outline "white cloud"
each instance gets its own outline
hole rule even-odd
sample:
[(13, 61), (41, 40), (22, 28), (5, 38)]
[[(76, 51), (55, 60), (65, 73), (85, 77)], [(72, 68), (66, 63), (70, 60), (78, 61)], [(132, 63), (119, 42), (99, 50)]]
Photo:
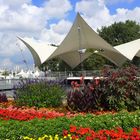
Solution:
[(59, 45), (64, 38), (66, 36), (62, 34), (59, 34), (55, 32), (51, 29), (48, 29), (44, 28), (44, 31), (43, 29), (40, 36), (41, 40), (46, 42), (46, 41), (50, 44), (52, 44)]
[[(76, 10), (75, 8), (76, 12), (82, 12), (84, 16), (90, 17), (94, 15), (96, 15), (97, 12), (99, 12), (103, 7), (104, 9), (104, 5), (98, 2), (100, 1), (97, 0), (83, 0), (81, 1), (76, 3)], [(94, 12), (95, 10), (96, 12)]]
[(33, 0), (0, 0), (0, 5), (5, 5), (13, 9), (14, 7), (14, 9), (17, 8), (26, 3), (27, 4), (31, 4), (31, 1)]
[(129, 19), (130, 20), (134, 20), (140, 23), (140, 16), (139, 18), (140, 12), (140, 7), (137, 7), (131, 10), (127, 9), (121, 8), (116, 9), (116, 14), (112, 15), (110, 13), (109, 9), (106, 7), (105, 2), (106, 1), (98, 0), (82, 0), (76, 3), (76, 12), (80, 12), (81, 13), (83, 17), (91, 27), (95, 30), (98, 28), (100, 29), (102, 26), (106, 26), (110, 25), (115, 22), (124, 21)]
[(58, 23), (52, 24), (51, 24), (49, 29), (44, 28), (44, 30), (42, 30), (40, 38), (41, 40), (46, 41), (51, 44), (54, 44), (59, 45), (62, 41), (66, 35), (69, 31), (69, 30), (72, 25), (72, 23), (66, 20), (62, 20), (64, 19), (60, 20)]
[(12, 65), (14, 64), (9, 58), (6, 58), (2, 60), (0, 64), (0, 68), (4, 69), (7, 68), (9, 69), (14, 66)]
[(42, 8), (39, 8), (35, 6), (24, 4), (18, 9), (11, 9), (7, 6), (8, 7), (4, 6), (1, 5), (1, 9), (3, 9), (4, 10), (0, 10), (0, 30), (4, 30), (24, 31), (29, 31), (27, 32), (33, 31), (37, 31), (44, 27), (46, 23), (46, 20), (44, 16), (44, 12)]
[(5, 57), (14, 56), (17, 51), (16, 42), (16, 37), (12, 36), (14, 35), (4, 34), (0, 33), (0, 43), (1, 41), (0, 48), (0, 55), (1, 57)]
[(130, 19), (128, 20), (133, 20), (139, 23), (140, 23), (140, 15), (139, 17), (140, 13), (140, 7), (138, 7), (134, 8), (133, 10), (131, 10), (120, 8), (116, 10), (118, 12), (116, 14), (112, 16), (113, 20), (114, 21), (118, 21), (116, 22), (120, 21), (124, 21)]
[(45, 4), (44, 3), (45, 9), (45, 11), (48, 17), (51, 18), (59, 18), (57, 19), (62, 18), (67, 15), (66, 14), (66, 13), (71, 10), (72, 10), (72, 6), (69, 0), (58, 0), (60, 1), (56, 0), (47, 0)]
[(112, 23), (112, 19), (110, 15), (109, 9), (107, 8), (102, 0), (83, 0), (81, 1), (76, 3), (76, 12), (80, 12), (83, 16), (83, 17), (88, 23), (92, 28), (96, 30), (98, 28), (99, 28), (104, 25), (104, 26), (107, 25), (111, 24)]
[(72, 23), (68, 21), (64, 20), (60, 20), (57, 24), (53, 24), (51, 25), (51, 29), (55, 32), (59, 34), (67, 34), (69, 30), (72, 25)]

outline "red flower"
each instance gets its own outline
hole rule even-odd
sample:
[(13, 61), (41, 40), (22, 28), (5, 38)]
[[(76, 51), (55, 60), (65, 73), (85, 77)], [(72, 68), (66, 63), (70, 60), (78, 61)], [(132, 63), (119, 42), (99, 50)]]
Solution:
[(80, 84), (83, 84), (84, 82), (84, 76), (81, 76), (80, 79)]
[(80, 139), (79, 138), (79, 136), (73, 135), (72, 136), (72, 140)]
[(84, 135), (88, 133), (89, 132), (89, 128), (82, 128), (82, 126), (79, 130), (78, 129), (76, 133), (82, 135)]
[(94, 89), (93, 85), (90, 85), (89, 87), (92, 92)]
[(3, 119), (7, 120), (10, 119), (18, 120), (23, 121), (31, 120), (35, 118), (41, 119), (44, 118), (48, 119), (52, 118), (61, 117), (59, 116), (64, 116), (64, 113), (59, 113), (54, 111), (52, 112), (47, 112), (49, 111), (43, 112), (39, 111), (30, 109), (22, 109), (12, 108), (2, 109), (1, 107), (0, 112), (0, 118)]
[(100, 81), (100, 79), (95, 79), (95, 83), (97, 87), (98, 86)]
[[(95, 132), (89, 128), (86, 128), (80, 127), (78, 130), (76, 126), (71, 125), (70, 128), (70, 132), (73, 133), (78, 134), (78, 137), (77, 135), (73, 135), (72, 138), (72, 139), (83, 138), (87, 138), (85, 139), (88, 140), (95, 140), (93, 139), (105, 140), (109, 139), (114, 140), (119, 140), (121, 139), (126, 140), (130, 139), (131, 140), (140, 140), (140, 133), (139, 133), (137, 128), (133, 128), (132, 132), (128, 133), (125, 133), (122, 128), (116, 128), (116, 130), (103, 130), (105, 129), (100, 130), (97, 132)], [(85, 136), (86, 134), (86, 137)]]
[(71, 84), (71, 86), (74, 86), (74, 83), (76, 82), (72, 81)]
[(67, 136), (68, 134), (68, 130), (63, 130), (63, 136)]
[(93, 140), (95, 139), (91, 136), (87, 136), (86, 139), (87, 140)]
[(77, 129), (76, 126), (70, 125), (70, 131), (71, 133), (76, 132)]

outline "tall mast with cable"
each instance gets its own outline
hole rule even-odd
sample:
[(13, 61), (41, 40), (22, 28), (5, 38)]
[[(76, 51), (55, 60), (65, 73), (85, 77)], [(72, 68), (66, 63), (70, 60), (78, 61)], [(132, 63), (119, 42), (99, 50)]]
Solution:
[(83, 50), (81, 42), (81, 29), (79, 25), (78, 28), (77, 27), (78, 31), (79, 47), (79, 50), (78, 50), (80, 58), (80, 64), (82, 73), (83, 73), (83, 69), (84, 71), (83, 66), (82, 60)]

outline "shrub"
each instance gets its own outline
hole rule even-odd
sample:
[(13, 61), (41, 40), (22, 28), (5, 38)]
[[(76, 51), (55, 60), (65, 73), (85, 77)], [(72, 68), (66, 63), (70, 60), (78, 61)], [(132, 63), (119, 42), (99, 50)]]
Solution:
[(15, 90), (15, 101), (16, 105), (21, 106), (34, 106), (39, 108), (42, 107), (57, 107), (61, 105), (61, 102), (62, 98), (65, 94), (65, 92), (63, 88), (59, 83), (52, 81), (46, 82), (48, 81), (42, 80), (36, 80), (32, 81), (30, 80), (28, 81), (22, 81), (22, 83), (19, 83), (17, 87), (16, 86), (17, 90)]
[(111, 69), (106, 69), (104, 73), (104, 77), (105, 76), (107, 72), (109, 74), (106, 79), (105, 77), (103, 91), (104, 93), (102, 97), (102, 102), (104, 105), (105, 109), (112, 110), (119, 110), (126, 109), (130, 111), (136, 110), (139, 109), (140, 105), (140, 79), (137, 77), (140, 71), (139, 70), (139, 69), (133, 66), (125, 68), (123, 68), (112, 71), (109, 70)]
[(72, 88), (67, 95), (68, 110), (69, 109), (75, 111), (80, 111), (84, 112), (96, 110), (102, 110), (101, 102), (100, 102), (102, 95), (102, 89), (101, 84), (102, 86), (102, 81), (98, 79), (97, 79), (95, 80), (94, 80), (86, 85), (82, 82), (83, 83), (79, 85), (78, 83), (73, 81), (71, 84), (72, 86)]
[(83, 111), (104, 110), (114, 110), (118, 111), (121, 110), (126, 109), (129, 111), (133, 111), (139, 109), (140, 105), (140, 79), (138, 76), (139, 72), (140, 73), (138, 68), (137, 68), (133, 66), (131, 67), (118, 69), (113, 71), (114, 70), (108, 69), (104, 69), (102, 75), (103, 75), (103, 79), (92, 79), (94, 80), (86, 85), (85, 85), (83, 81), (81, 83), (83, 84), (77, 84), (76, 82), (72, 82), (72, 88), (67, 97), (68, 107), (69, 109), (79, 111)]
[(0, 103), (4, 102), (8, 102), (8, 101), (7, 97), (5, 93), (1, 93), (0, 96)]

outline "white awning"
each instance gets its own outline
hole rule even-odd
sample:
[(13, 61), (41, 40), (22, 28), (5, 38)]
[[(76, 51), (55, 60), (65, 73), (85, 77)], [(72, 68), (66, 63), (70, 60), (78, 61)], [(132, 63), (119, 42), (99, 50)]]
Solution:
[(58, 48), (44, 44), (38, 43), (28, 39), (29, 40), (25, 39), (19, 38), (29, 49), (34, 57), (35, 65), (39, 65), (50, 59), (57, 57), (61, 58), (63, 60), (70, 66), (73, 68), (80, 64), (80, 63), (91, 55), (91, 53), (87, 52), (83, 53), (81, 59), (78, 51), (82, 49), (90, 49), (97, 50), (99, 55), (101, 55), (109, 60), (115, 64), (115, 65), (120, 66), (128, 59), (122, 54), (114, 48), (97, 34), (84, 20), (78, 13), (76, 18), (69, 32)]
[(92, 53), (88, 52), (85, 52), (81, 54), (81, 57), (80, 54), (78, 51), (73, 51), (71, 52), (70, 52), (59, 55), (59, 58), (66, 62), (71, 68), (74, 68), (82, 62), (89, 57)]
[(140, 39), (138, 39), (133, 41), (123, 44), (113, 47), (116, 49), (123, 55), (130, 60), (132, 60), (133, 59), (135, 55), (139, 57), (140, 57)]
[[(86, 49), (90, 48), (95, 50), (103, 50), (102, 52), (98, 51), (100, 52), (98, 54), (103, 56), (110, 60), (111, 61), (115, 64), (119, 66), (125, 61), (126, 61), (126, 58), (122, 55), (108, 43), (97, 34), (84, 20), (78, 13), (73, 25), (71, 28), (69, 32), (58, 48), (55, 51), (49, 58), (49, 59), (57, 56), (61, 56), (61, 58), (63, 58), (63, 54), (76, 51), (80, 49)], [(72, 58), (72, 57), (68, 58), (73, 60), (70, 61), (75, 61), (77, 60)], [(120, 60), (121, 58), (121, 62)]]
[(34, 40), (28, 38), (24, 38), (24, 39), (20, 37), (18, 37), (27, 47), (30, 51), (34, 59), (34, 62), (36, 66), (38, 66), (46, 61), (49, 57), (49, 56), (58, 48), (50, 45), (49, 45), (46, 43), (41, 42), (41, 43)]

